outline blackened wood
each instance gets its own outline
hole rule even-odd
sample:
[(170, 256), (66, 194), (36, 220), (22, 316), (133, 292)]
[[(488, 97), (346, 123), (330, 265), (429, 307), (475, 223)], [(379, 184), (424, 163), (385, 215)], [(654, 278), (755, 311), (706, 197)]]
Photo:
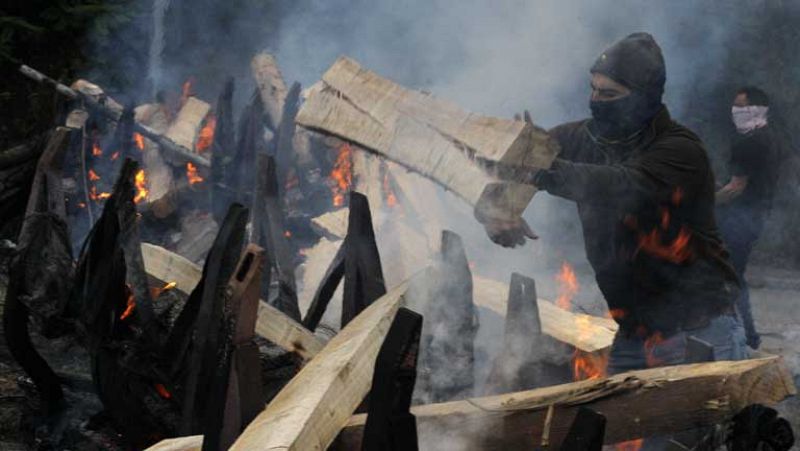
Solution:
[(226, 82), (222, 92), (219, 97), (215, 110), (216, 123), (211, 151), (210, 188), (210, 201), (213, 216), (217, 223), (221, 223), (227, 210), (227, 207), (233, 199), (231, 180), (229, 173), (232, 169), (231, 161), (235, 155), (236, 148), (232, 101), (234, 90), (234, 80), (231, 76)]
[(715, 361), (714, 349), (712, 345), (706, 341), (690, 335), (687, 339), (685, 362), (688, 363), (698, 363)]
[(548, 338), (542, 335), (541, 325), (538, 308), (536, 288), (534, 280), (514, 272), (511, 277), (506, 317), (503, 348), (499, 356), (495, 359), (486, 384), (484, 394), (503, 393), (522, 390), (531, 387), (536, 381), (527, 380), (537, 372), (531, 370), (537, 363), (537, 345)]
[(560, 447), (561, 451), (602, 451), (605, 433), (606, 419), (603, 415), (589, 408), (581, 407), (578, 411), (569, 430)]
[(350, 192), (348, 231), (343, 244), (345, 251), (344, 257), (345, 261), (344, 286), (341, 326), (343, 328), (365, 308), (387, 292), (382, 271), (380, 258), (375, 238), (369, 206), (366, 196), (356, 192)]
[(287, 177), (291, 168), (295, 166), (295, 153), (293, 149), (293, 140), (295, 133), (295, 120), (298, 110), (298, 105), (301, 88), (301, 84), (295, 81), (289, 90), (284, 103), (280, 124), (276, 130), (274, 154), (279, 176), (278, 185), (280, 193), (284, 193), (286, 185)]
[(256, 186), (256, 154), (266, 150), (266, 144), (264, 140), (264, 129), (262, 121), (263, 115), (263, 106), (259, 96), (256, 91), (250, 104), (242, 113), (239, 123), (238, 138), (235, 153), (230, 164), (230, 171), (227, 172), (229, 176), (227, 182), (233, 191), (235, 200), (244, 205), (252, 205), (252, 199)]
[(33, 160), (40, 156), (44, 148), (41, 136), (24, 143), (1, 152), (0, 153), (0, 170), (20, 165), (28, 161)]
[(369, 410), (364, 432), (362, 451), (418, 451), (417, 435), (415, 418), (409, 411), (413, 395), (423, 316), (407, 309), (400, 308), (380, 349), (375, 366), (370, 394)]
[(277, 171), (274, 158), (260, 153), (257, 157), (257, 187), (254, 202), (258, 204), (258, 219), (254, 216), (254, 228), (258, 234), (260, 245), (265, 248), (270, 265), (274, 270), (277, 276), (279, 289), (277, 298), (273, 301), (273, 305), (296, 321), (300, 321), (300, 315), (297, 297), (293, 257), (294, 253), (286, 235), (285, 223), (278, 185)]
[(461, 238), (455, 233), (444, 230), (441, 236), (441, 251), (431, 282), (432, 286), (430, 297), (425, 313), (426, 327), (423, 332), (422, 343), (423, 352), (420, 357), (420, 364), (424, 370), (420, 378), (420, 396), (426, 402), (437, 402), (472, 396), (474, 388), (474, 340), (477, 333), (477, 311), (473, 301), (473, 286), (471, 272)]
[[(203, 428), (203, 451), (212, 451), (228, 449), (233, 443), (243, 428), (243, 417), (248, 416), (252, 419), (257, 413), (243, 411), (243, 399), (261, 399), (261, 380), (253, 380), (252, 375), (260, 370), (260, 361), (257, 354), (252, 352), (253, 339), (255, 335), (255, 325), (257, 317), (260, 278), (263, 249), (251, 244), (245, 249), (229, 282), (225, 295), (225, 309), (220, 326), (222, 331), (213, 378), (208, 395), (207, 405)], [(250, 377), (243, 380), (238, 379), (241, 373)]]
[(223, 318), (224, 294), (228, 281), (233, 274), (242, 249), (248, 212), (241, 204), (232, 204), (206, 260), (204, 270), (202, 294), (192, 329), (192, 341), (184, 385), (181, 427), (181, 433), (186, 434), (201, 432), (200, 423), (205, 414), (207, 396), (213, 376), (220, 337), (220, 324)]
[(314, 296), (302, 324), (311, 331), (315, 331), (345, 273), (345, 246), (340, 246), (326, 271), (320, 284), (315, 292)]

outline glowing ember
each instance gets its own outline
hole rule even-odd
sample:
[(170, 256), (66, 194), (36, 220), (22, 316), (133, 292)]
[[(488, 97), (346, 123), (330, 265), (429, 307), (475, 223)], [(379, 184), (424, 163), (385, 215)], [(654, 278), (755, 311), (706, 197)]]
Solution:
[(573, 355), (573, 380), (577, 381), (598, 379), (606, 377), (607, 373), (608, 359), (608, 353), (600, 352), (593, 353), (582, 351), (576, 348)]
[(341, 147), (332, 171), (329, 178), (335, 183), (332, 187), (333, 201), (333, 205), (337, 207), (344, 205), (345, 195), (349, 190), (352, 183), (352, 150), (349, 144), (345, 143)]
[(208, 151), (213, 143), (214, 134), (216, 125), (216, 119), (212, 112), (208, 114), (205, 124), (200, 131), (196, 145), (196, 151), (200, 153)]
[(148, 194), (148, 190), (146, 188), (146, 179), (144, 170), (140, 169), (136, 174), (134, 179), (137, 192), (134, 198), (134, 203), (139, 203), (147, 198)]
[(82, 202), (80, 202), (77, 204), (79, 208), (86, 208), (86, 203)]
[(639, 451), (643, 445), (644, 439), (637, 439), (629, 441), (617, 443), (614, 447), (615, 451)]
[(186, 168), (186, 175), (190, 185), (193, 185), (204, 181), (204, 178), (198, 174), (197, 167), (190, 162), (187, 162)]
[(135, 308), (135, 299), (133, 294), (129, 293), (127, 300), (127, 304), (126, 308), (119, 318), (120, 320), (124, 320), (131, 316)]
[(88, 173), (88, 177), (90, 181), (97, 181), (101, 179), (96, 173), (93, 169), (89, 169)]
[(647, 368), (657, 367), (663, 365), (663, 361), (655, 356), (655, 351), (657, 346), (665, 341), (663, 337), (660, 332), (656, 332), (646, 339), (644, 345), (646, 361)]
[(566, 310), (570, 310), (572, 299), (579, 290), (579, 284), (572, 266), (568, 262), (563, 262), (562, 264), (560, 273), (556, 276), (556, 280), (558, 283), (558, 289), (559, 295), (556, 301), (556, 305)]
[(391, 208), (397, 206), (397, 200), (396, 196), (391, 187), (388, 173), (385, 173), (383, 180), (383, 191), (386, 201), (386, 205)]
[(103, 155), (103, 151), (102, 150), (96, 141), (94, 141), (92, 145), (92, 155), (95, 156), (101, 156)]
[(167, 390), (163, 384), (157, 383), (154, 386), (159, 395), (160, 396), (165, 399), (169, 399), (172, 397), (171, 393)]
[(618, 308), (614, 308), (616, 309), (611, 309), (608, 313), (608, 317), (613, 318), (611, 319), (619, 320), (623, 319), (626, 315), (626, 313), (624, 309)]
[(292, 235), (291, 231), (287, 230), (285, 231), (284, 232), (284, 237), (289, 238), (293, 237), (292, 236)]
[(156, 298), (165, 292), (171, 290), (176, 287), (176, 282), (170, 282), (161, 287), (150, 288), (152, 298)]
[(145, 149), (145, 145), (144, 136), (139, 133), (133, 133), (133, 137), (135, 144), (138, 149), (142, 151)]
[(111, 193), (106, 192), (102, 192), (98, 193), (96, 186), (91, 186), (89, 196), (91, 200), (98, 202), (101, 200), (109, 199), (107, 198), (111, 197)]

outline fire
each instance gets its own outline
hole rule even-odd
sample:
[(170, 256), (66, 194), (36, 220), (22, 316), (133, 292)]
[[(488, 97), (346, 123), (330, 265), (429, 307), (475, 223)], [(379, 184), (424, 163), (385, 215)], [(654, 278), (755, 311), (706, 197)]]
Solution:
[(98, 193), (96, 186), (91, 186), (89, 196), (91, 200), (98, 202), (98, 201), (107, 199), (111, 197), (111, 193), (107, 192), (102, 192)]
[(159, 395), (160, 396), (165, 399), (169, 399), (173, 396), (171, 394), (166, 388), (163, 384), (157, 383), (154, 386)]
[(603, 378), (607, 376), (608, 354), (600, 352), (593, 353), (582, 351), (576, 348), (573, 355), (573, 381), (590, 380)]
[(344, 205), (345, 196), (352, 183), (352, 149), (348, 143), (344, 143), (341, 147), (332, 171), (329, 178), (335, 183), (332, 187), (333, 201), (333, 205), (337, 207)]
[(152, 298), (156, 298), (165, 292), (171, 290), (177, 286), (176, 282), (170, 282), (161, 287), (159, 287), (151, 288), (151, 294)]
[(385, 173), (383, 180), (383, 191), (386, 201), (387, 206), (391, 207), (395, 207), (397, 204), (397, 200), (396, 196), (391, 187), (388, 173)]
[(127, 306), (126, 308), (119, 318), (120, 320), (124, 320), (131, 316), (135, 308), (135, 299), (133, 293), (129, 292), (127, 302)]
[(147, 198), (148, 194), (148, 191), (146, 187), (146, 178), (144, 170), (140, 169), (136, 174), (134, 179), (137, 192), (134, 198), (134, 203), (139, 203)]
[(89, 169), (88, 173), (88, 177), (90, 181), (97, 181), (101, 179), (96, 173), (93, 169)]
[(95, 140), (92, 145), (92, 155), (95, 156), (102, 156), (103, 154), (103, 152), (99, 145)]
[(145, 145), (144, 136), (137, 132), (135, 132), (134, 134), (133, 132), (133, 137), (136, 147), (141, 151), (145, 150)]
[(659, 358), (655, 356), (655, 350), (657, 346), (665, 341), (663, 337), (660, 332), (656, 332), (648, 337), (645, 341), (644, 345), (646, 362), (647, 367), (650, 368), (661, 366), (664, 363)]
[(579, 284), (573, 268), (569, 263), (565, 261), (562, 264), (560, 273), (556, 277), (559, 288), (559, 295), (556, 301), (556, 305), (566, 310), (570, 310), (572, 299), (579, 290)]
[(692, 252), (689, 246), (691, 235), (690, 231), (686, 226), (682, 226), (676, 238), (670, 242), (664, 243), (660, 232), (656, 228), (647, 233), (639, 233), (637, 252), (641, 250), (658, 258), (677, 264), (685, 262), (692, 257)]
[(615, 320), (619, 320), (623, 319), (626, 315), (626, 313), (624, 309), (618, 308), (613, 308), (615, 309), (610, 309), (608, 313), (608, 317), (613, 319)]
[(200, 131), (198, 139), (196, 145), (196, 151), (200, 153), (204, 152), (210, 148), (213, 142), (214, 135), (216, 124), (216, 118), (213, 113), (209, 113), (206, 120), (205, 124)]
[(204, 178), (199, 175), (197, 171), (197, 167), (190, 162), (187, 162), (186, 169), (186, 175), (190, 185), (193, 185), (204, 181)]
[(624, 442), (617, 443), (615, 446), (615, 451), (639, 451), (643, 445), (644, 439), (635, 439), (637, 440), (632, 440)]

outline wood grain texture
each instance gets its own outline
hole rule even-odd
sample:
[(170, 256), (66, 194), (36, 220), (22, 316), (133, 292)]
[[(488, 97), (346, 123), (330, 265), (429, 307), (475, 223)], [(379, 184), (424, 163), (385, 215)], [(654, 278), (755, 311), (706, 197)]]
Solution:
[(210, 110), (210, 104), (207, 103), (194, 97), (188, 97), (179, 112), (176, 118), (169, 127), (164, 136), (179, 145), (187, 149), (194, 150), (195, 142), (203, 121)]
[(254, 57), (251, 62), (251, 72), (256, 82), (261, 99), (264, 106), (265, 112), (270, 122), (270, 127), (276, 130), (279, 124), (285, 101), (288, 94), (288, 89), (278, 66), (277, 62), (273, 56), (265, 52), (261, 52)]
[[(565, 436), (580, 406), (589, 407), (607, 417), (605, 444), (696, 428), (729, 420), (745, 406), (755, 403), (771, 405), (797, 393), (792, 378), (780, 357), (770, 357), (755, 360), (716, 362), (666, 367), (622, 373), (603, 380), (584, 381), (519, 392), (453, 402), (412, 407), (411, 412), (417, 419), (421, 449), (434, 450), (445, 449), (455, 441), (466, 443), (467, 450), (527, 450), (540, 443), (547, 409), (551, 405), (555, 406), (550, 431), (550, 446), (556, 449)], [(354, 415), (337, 442), (336, 450), (359, 450), (366, 415)]]
[[(325, 343), (297, 322), (275, 308), (267, 304), (264, 300), (259, 300), (258, 317), (256, 324), (256, 333), (288, 351), (295, 352), (303, 358), (307, 360), (316, 355), (323, 347)], [(201, 268), (183, 257), (158, 246), (147, 243), (142, 243), (142, 252), (144, 259), (145, 269), (148, 275), (164, 282), (176, 282), (176, 289), (189, 294), (200, 279), (202, 272)]]

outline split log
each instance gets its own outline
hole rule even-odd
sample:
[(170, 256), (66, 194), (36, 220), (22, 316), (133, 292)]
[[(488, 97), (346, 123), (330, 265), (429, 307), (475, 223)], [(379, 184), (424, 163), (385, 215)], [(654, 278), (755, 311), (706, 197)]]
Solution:
[[(324, 343), (300, 324), (262, 300), (259, 302), (258, 317), (255, 329), (257, 334), (269, 340), (289, 352), (295, 352), (303, 358), (307, 360), (317, 354), (323, 347)], [(201, 279), (202, 268), (183, 257), (158, 246), (146, 243), (142, 243), (142, 250), (146, 271), (150, 276), (163, 282), (176, 282), (176, 289), (189, 294)]]
[(268, 119), (268, 126), (273, 130), (277, 130), (288, 92), (285, 82), (276, 61), (274, 57), (266, 52), (263, 52), (256, 55), (251, 62), (251, 66), (252, 74), (256, 82), (261, 100), (264, 106), (265, 112)]
[(351, 414), (362, 401), (369, 390), (377, 354), (406, 292), (408, 284), (402, 284), (376, 301), (355, 318), (330, 341), (319, 355), (312, 360), (269, 404), (263, 412), (250, 424), (231, 449), (236, 450), (276, 449), (297, 450), (327, 449)]
[[(590, 352), (599, 351), (610, 347), (619, 325), (611, 319), (598, 317), (581, 313), (567, 311), (544, 299), (538, 299), (538, 310), (543, 333), (583, 351)], [(504, 317), (506, 316), (506, 300), (509, 292), (508, 286), (496, 281), (477, 276), (473, 278), (475, 290), (475, 304), (489, 309)]]
[[(753, 404), (772, 405), (797, 393), (791, 375), (779, 356), (762, 359), (695, 364), (665, 367), (622, 373), (603, 380), (590, 380), (520, 392), (446, 403), (411, 407), (411, 412), (416, 416), (421, 445), (428, 450), (446, 449), (455, 440), (469, 444), (465, 449), (514, 451), (531, 449), (532, 445), (541, 442), (548, 406), (554, 406), (549, 432), (550, 446), (554, 448), (561, 444), (580, 407), (586, 407), (604, 415), (607, 420), (604, 440), (606, 444), (682, 431), (728, 421), (746, 406)], [(359, 450), (366, 415), (354, 415), (340, 435), (335, 450)]]
[(209, 104), (192, 96), (186, 99), (176, 118), (169, 127), (164, 136), (182, 147), (195, 151), (195, 146), (197, 138), (203, 122), (211, 108)]
[(557, 152), (545, 131), (525, 122), (476, 115), (462, 110), (455, 105), (421, 92), (407, 89), (362, 68), (353, 60), (342, 56), (323, 76), (323, 87), (319, 90), (312, 90), (297, 117), (297, 122), (301, 125), (353, 141), (431, 179), (457, 194), (473, 206), (479, 206), (485, 215), (518, 217), (526, 207), (536, 190), (531, 185), (503, 184), (499, 192), (490, 192), (495, 180), (473, 161), (471, 156), (477, 154), (486, 159), (544, 168), (549, 167)]
[[(159, 147), (153, 140), (143, 138), (144, 147), (139, 149), (142, 153), (142, 162), (147, 175), (148, 189), (148, 202), (157, 202), (171, 191), (174, 184), (172, 167), (166, 164)], [(134, 111), (134, 117), (137, 122), (149, 127), (158, 133), (162, 134), (166, 132), (169, 126), (167, 114), (163, 105), (159, 103), (139, 105)], [(164, 218), (174, 210), (174, 203), (169, 203), (167, 209), (153, 209), (157, 217)]]

